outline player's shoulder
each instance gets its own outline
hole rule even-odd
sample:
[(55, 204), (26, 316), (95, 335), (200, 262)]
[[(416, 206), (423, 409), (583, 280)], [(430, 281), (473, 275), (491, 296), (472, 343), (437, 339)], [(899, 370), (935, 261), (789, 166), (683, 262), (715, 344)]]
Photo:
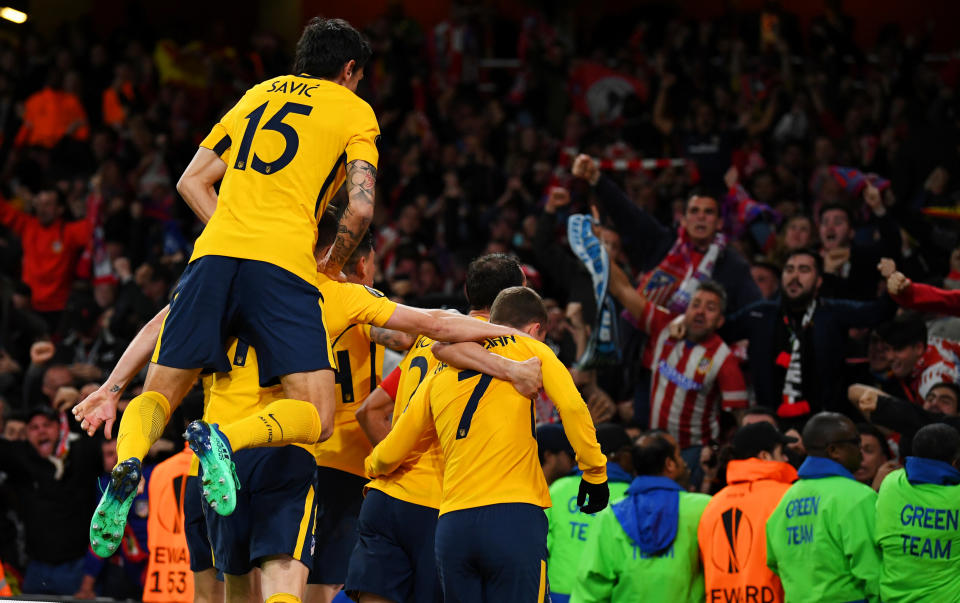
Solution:
[(529, 352), (529, 357), (536, 356), (542, 360), (557, 359), (556, 355), (552, 349), (544, 343), (532, 337), (514, 336), (510, 336), (515, 338), (515, 343), (518, 348), (523, 349)]

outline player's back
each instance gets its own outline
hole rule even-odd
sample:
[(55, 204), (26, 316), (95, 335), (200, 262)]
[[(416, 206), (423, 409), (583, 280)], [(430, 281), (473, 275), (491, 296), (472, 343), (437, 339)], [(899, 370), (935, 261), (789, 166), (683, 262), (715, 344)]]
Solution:
[[(369, 486), (401, 500), (423, 506), (439, 508), (440, 504), (443, 469), (443, 460), (435, 430), (430, 429), (421, 438), (402, 466), (390, 475), (382, 476), (372, 481)], [(424, 382), (426, 378), (434, 372), (439, 362), (430, 350), (434, 341), (421, 335), (417, 339), (399, 366), (401, 373), (396, 392), (392, 421), (394, 425), (406, 408), (414, 394)]]
[[(520, 395), (510, 383), (474, 371), (460, 370), (441, 364), (424, 387), (428, 387), (427, 396), (444, 457), (443, 498), (439, 513), (501, 503), (527, 503), (544, 507), (550, 507), (549, 493), (538, 459), (535, 431), (536, 418), (533, 401)], [(510, 336), (488, 340), (485, 347), (490, 351), (514, 360), (523, 361), (535, 356), (554, 355), (545, 345), (530, 338)]]
[(286, 75), (265, 81), (251, 88), (214, 128), (202, 145), (220, 154), (229, 147), (229, 162), (219, 190), (217, 210), (196, 243), (193, 259), (206, 255), (220, 255), (264, 261), (275, 264), (313, 283), (317, 271), (312, 249), (316, 240), (316, 223), (329, 200), (345, 179), (345, 163), (357, 159), (365, 160), (375, 166), (378, 158), (375, 143), (379, 131), (374, 114), (369, 105), (345, 87), (329, 81), (304, 75)]
[(318, 275), (319, 289), (324, 298), (324, 320), (331, 343), (332, 352), (336, 363), (335, 392), (336, 404), (333, 435), (327, 440), (317, 445), (314, 453), (319, 466), (333, 468), (360, 476), (364, 475), (363, 460), (373, 448), (355, 418), (355, 412), (369, 393), (376, 388), (382, 375), (383, 347), (373, 342), (370, 337), (370, 326), (386, 323), (398, 305), (375, 289), (358, 284), (333, 281), (324, 275)]

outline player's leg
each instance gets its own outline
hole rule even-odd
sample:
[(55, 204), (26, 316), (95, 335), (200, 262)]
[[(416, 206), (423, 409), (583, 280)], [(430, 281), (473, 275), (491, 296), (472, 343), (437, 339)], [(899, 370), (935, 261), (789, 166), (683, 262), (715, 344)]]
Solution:
[(263, 598), (259, 586), (254, 578), (254, 571), (241, 575), (224, 574), (225, 593), (226, 601), (230, 603), (237, 602), (259, 603)]
[(310, 402), (316, 410), (320, 425), (320, 432), (317, 442), (325, 441), (332, 435), (333, 431), (336, 405), (335, 390), (335, 374), (331, 367), (330, 369), (318, 370), (283, 375), (280, 379), (284, 389), (285, 394), (288, 398)]
[(317, 499), (316, 545), (313, 558), (313, 567), (308, 580), (308, 602), (313, 603), (330, 603), (341, 589), (347, 578), (349, 561), (357, 543), (357, 524), (363, 502), (363, 489), (369, 480), (351, 473), (328, 467), (317, 467), (318, 494)]
[(546, 573), (546, 540), (548, 527), (546, 517), (541, 508), (530, 504), (509, 503), (480, 507), (478, 516), (487, 528), (482, 537), (482, 552), (479, 562), (482, 568), (485, 596), (489, 601), (515, 601), (519, 603), (541, 603), (547, 594)]
[(238, 313), (240, 328), (257, 352), (261, 386), (269, 386), (279, 379), (283, 386), (286, 398), (309, 402), (315, 407), (320, 425), (319, 441), (329, 438), (332, 433), (335, 410), (333, 360), (322, 309), (320, 293), (316, 285), (274, 265), (248, 260), (240, 264), (235, 287), (244, 292), (238, 299)]
[(194, 585), (194, 603), (223, 603), (225, 600), (225, 587), (224, 582), (217, 579), (217, 571), (213, 568), (209, 568), (199, 572), (193, 571)]
[(316, 409), (310, 402), (293, 399), (281, 399), (271, 403), (258, 413), (232, 423), (219, 425), (220, 432), (226, 436), (233, 451), (237, 451), (258, 446), (272, 446), (294, 444), (304, 444), (308, 445), (316, 443), (320, 436), (321, 422)]
[[(477, 565), (477, 557), (482, 553), (483, 533), (490, 528), (480, 521), (476, 508), (446, 513), (438, 518), (435, 542), (435, 552), (445, 603), (481, 603), (485, 601), (483, 594), (484, 585), (480, 569)], [(497, 599), (486, 599), (492, 601)]]
[(141, 462), (161, 434), (170, 416), (193, 385), (202, 367), (229, 370), (229, 365), (223, 347), (222, 326), (232, 311), (230, 291), (238, 260), (216, 256), (207, 256), (190, 263), (179, 282), (168, 314), (164, 321), (142, 393), (131, 401), (121, 419), (117, 436), (118, 463), (91, 520), (90, 537), (92, 550), (102, 557), (110, 557), (121, 541), (128, 511), (141, 478)]
[(438, 511), (398, 500), (376, 489), (370, 489), (364, 499), (357, 524), (357, 542), (350, 556), (345, 588), (347, 594), (362, 602), (377, 603), (387, 601), (398, 603), (413, 601), (420, 603), (440, 602), (439, 598), (423, 597), (417, 587), (417, 551), (425, 548), (434, 574), (433, 585), (439, 589), (435, 565), (432, 560), (434, 556), (434, 531)]
[(95, 553), (104, 558), (111, 556), (119, 546), (123, 535), (127, 516), (142, 477), (141, 463), (153, 444), (160, 438), (173, 411), (193, 385), (199, 370), (182, 370), (151, 364), (144, 392), (133, 399), (122, 415), (117, 435), (117, 455), (120, 460), (111, 473), (111, 477), (92, 518), (90, 528), (90, 544)]
[(277, 555), (263, 560), (261, 567), (261, 588), (264, 598), (268, 601), (294, 601), (299, 602), (304, 600), (306, 582), (309, 568), (300, 561), (288, 555)]
[(313, 533), (316, 517), (316, 464), (312, 453), (296, 445), (248, 450), (238, 453), (238, 462), (247, 456), (255, 455), (261, 459), (251, 478), (251, 506), (255, 522), (251, 525), (250, 548), (250, 559), (261, 567), (261, 593), (267, 601), (273, 596), (288, 597), (277, 600), (290, 601), (303, 599), (308, 575), (312, 563)]
[[(190, 561), (190, 566), (194, 579), (194, 603), (224, 603), (224, 583), (222, 577), (218, 578), (218, 572), (213, 565), (212, 548), (208, 538), (200, 494), (199, 478), (195, 475), (189, 475), (184, 483), (183, 500), (184, 529)], [(191, 474), (197, 467), (191, 466)]]

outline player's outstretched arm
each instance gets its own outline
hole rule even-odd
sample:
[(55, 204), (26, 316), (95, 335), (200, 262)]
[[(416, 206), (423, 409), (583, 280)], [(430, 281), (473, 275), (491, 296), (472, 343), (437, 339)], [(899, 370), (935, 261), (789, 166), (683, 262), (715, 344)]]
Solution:
[(551, 350), (543, 345), (536, 347), (538, 356), (542, 360), (543, 384), (547, 395), (554, 403), (559, 413), (564, 431), (575, 452), (579, 467), (583, 472), (577, 503), (583, 512), (591, 514), (601, 510), (607, 505), (609, 498), (609, 491), (607, 486), (606, 459), (597, 440), (595, 427), (589, 411), (568, 371)]
[(382, 327), (424, 336), (437, 341), (449, 342), (478, 341), (499, 337), (521, 336), (528, 337), (525, 333), (510, 327), (494, 324), (444, 310), (424, 310), (400, 304)]
[(481, 344), (470, 342), (453, 344), (445, 343), (434, 343), (430, 349), (440, 361), (457, 368), (477, 371), (511, 383), (523, 397), (532, 398), (536, 396), (542, 385), (541, 360), (535, 356), (523, 362), (512, 360), (488, 351)]
[(385, 389), (379, 386), (366, 397), (361, 405), (355, 412), (358, 423), (371, 444), (375, 446), (385, 439), (391, 428), (390, 414), (394, 406), (394, 400)]
[(226, 171), (227, 165), (215, 151), (200, 146), (195, 155), (181, 176), (176, 186), (177, 190), (189, 206), (203, 223), (207, 223), (212, 216), (217, 206), (217, 193), (214, 185), (223, 178)]
[(370, 442), (375, 446), (385, 439), (391, 428), (391, 421), (400, 378), (402, 373), (401, 368), (398, 366), (386, 377), (382, 381), (378, 387), (365, 398), (361, 405), (355, 412), (355, 417)]
[(348, 163), (346, 167), (347, 176), (346, 183), (348, 203), (338, 227), (338, 233), (322, 271), (333, 278), (337, 277), (359, 243), (373, 218), (377, 169), (366, 161), (357, 159)]
[(376, 445), (371, 453), (365, 460), (364, 466), (367, 477), (372, 479), (381, 476), (390, 474), (398, 468), (411, 452), (422, 435), (433, 423), (429, 402), (429, 382), (422, 384), (409, 403), (403, 413), (395, 423), (385, 438)]
[(166, 306), (142, 328), (129, 344), (106, 381), (94, 392), (72, 409), (76, 419), (81, 422), (81, 428), (91, 437), (100, 426), (104, 425), (105, 436), (109, 439), (112, 434), (112, 430), (120, 397), (131, 380), (149, 361), (155, 348), (163, 322), (170, 309)]
[(390, 349), (397, 351), (406, 351), (413, 345), (416, 339), (416, 335), (402, 331), (384, 328), (383, 327), (371, 326), (370, 331), (370, 339), (376, 343)]

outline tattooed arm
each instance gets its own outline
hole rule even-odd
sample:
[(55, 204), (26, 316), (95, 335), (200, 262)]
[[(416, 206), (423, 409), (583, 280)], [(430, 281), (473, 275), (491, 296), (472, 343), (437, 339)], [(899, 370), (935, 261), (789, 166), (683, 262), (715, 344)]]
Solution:
[(373, 215), (376, 178), (377, 169), (367, 161), (355, 160), (346, 165), (347, 179), (346, 184), (348, 203), (338, 226), (338, 235), (327, 259), (324, 271), (327, 275), (336, 276), (350, 257), (370, 223)]
[(416, 338), (414, 335), (399, 331), (375, 326), (371, 326), (370, 333), (371, 340), (380, 345), (398, 351), (406, 351), (412, 346)]

